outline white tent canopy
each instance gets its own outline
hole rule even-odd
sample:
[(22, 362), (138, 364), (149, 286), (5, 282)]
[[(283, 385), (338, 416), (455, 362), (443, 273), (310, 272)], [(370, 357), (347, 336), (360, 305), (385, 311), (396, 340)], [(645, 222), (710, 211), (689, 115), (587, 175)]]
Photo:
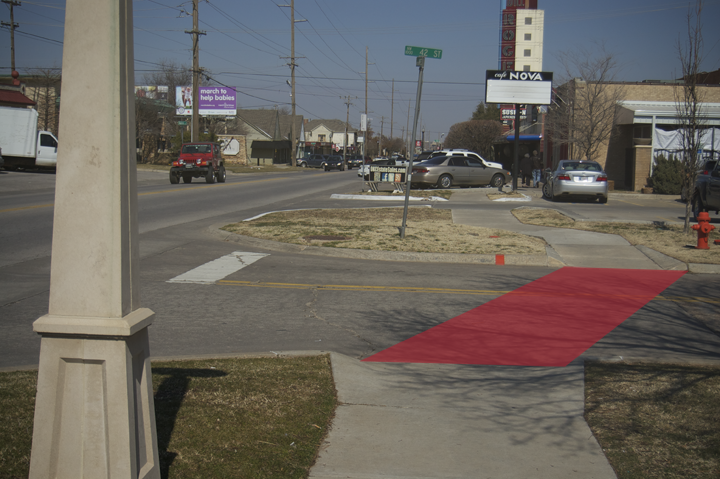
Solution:
[[(654, 150), (680, 151), (684, 149), (682, 141), (682, 130), (666, 131), (655, 127), (653, 139), (653, 146)], [(700, 131), (701, 135), (698, 141), (701, 150), (706, 151), (713, 151), (720, 152), (720, 128), (710, 128)]]

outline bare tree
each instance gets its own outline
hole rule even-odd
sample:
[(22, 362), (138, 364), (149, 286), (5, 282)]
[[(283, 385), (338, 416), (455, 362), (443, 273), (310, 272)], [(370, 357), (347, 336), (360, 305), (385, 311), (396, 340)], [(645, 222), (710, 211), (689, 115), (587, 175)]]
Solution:
[(492, 120), (472, 120), (452, 125), (444, 142), (445, 148), (462, 148), (475, 151), (488, 158), (492, 156), (492, 150), (493, 144), (501, 138), (502, 130), (502, 126), (501, 122)]
[[(699, 162), (698, 148), (701, 144), (706, 122), (702, 115), (702, 105), (704, 101), (704, 95), (698, 86), (698, 79), (703, 53), (702, 20), (703, 0), (697, 0), (694, 5), (690, 5), (687, 16), (687, 35), (686, 43), (679, 39), (677, 47), (682, 70), (682, 79), (675, 89), (676, 109), (684, 153), (682, 187), (690, 191), (694, 190)], [(690, 229), (690, 219), (693, 209), (702, 211), (701, 199), (696, 195), (687, 195), (684, 225), (684, 232), (688, 233)]]
[(32, 85), (35, 89), (34, 99), (39, 116), (38, 128), (49, 131), (57, 135), (58, 131), (58, 121), (59, 115), (57, 99), (59, 98), (59, 92), (61, 80), (61, 68), (33, 68), (28, 71), (32, 77)]
[(558, 89), (555, 103), (551, 107), (548, 121), (553, 139), (556, 144), (567, 144), (569, 148), (568, 156), (574, 158), (582, 158), (595, 161), (600, 147), (610, 139), (614, 131), (618, 112), (618, 102), (624, 98), (623, 86), (615, 82), (619, 66), (613, 54), (606, 51), (602, 43), (596, 53), (583, 48), (574, 51), (562, 52), (558, 55), (565, 71), (560, 79), (561, 85)]
[(175, 106), (175, 91), (177, 86), (188, 86), (192, 84), (192, 78), (191, 67), (187, 65), (180, 65), (171, 60), (163, 59), (158, 62), (158, 70), (145, 74), (143, 78), (144, 82), (148, 85), (168, 86), (168, 103)]

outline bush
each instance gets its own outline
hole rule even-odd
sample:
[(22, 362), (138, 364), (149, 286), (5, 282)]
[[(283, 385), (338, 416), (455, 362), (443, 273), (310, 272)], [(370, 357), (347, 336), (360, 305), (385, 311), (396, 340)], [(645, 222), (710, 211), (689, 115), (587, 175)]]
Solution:
[(655, 158), (655, 165), (651, 179), (653, 192), (658, 194), (679, 195), (682, 189), (682, 176), (683, 172), (682, 163), (673, 155), (668, 158), (661, 154)]

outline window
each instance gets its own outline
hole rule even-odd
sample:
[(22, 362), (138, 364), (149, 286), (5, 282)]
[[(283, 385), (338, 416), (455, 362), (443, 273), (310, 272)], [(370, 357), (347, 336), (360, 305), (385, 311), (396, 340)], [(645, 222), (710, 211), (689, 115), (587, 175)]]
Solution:
[(326, 141), (326, 135), (319, 134), (318, 137), (318, 141), (322, 142)]
[(525, 25), (532, 25), (532, 17), (525, 17)]
[(50, 147), (55, 148), (57, 147), (57, 143), (53, 137), (49, 135), (44, 134), (40, 134), (40, 142), (42, 147)]
[(531, 65), (524, 65), (523, 67), (523, 71), (531, 71), (530, 66)]
[(531, 49), (525, 49), (524, 52), (524, 56), (526, 57), (530, 57), (531, 55)]
[(532, 39), (532, 34), (530, 33), (525, 33), (524, 36), (524, 40), (527, 41), (531, 41)]

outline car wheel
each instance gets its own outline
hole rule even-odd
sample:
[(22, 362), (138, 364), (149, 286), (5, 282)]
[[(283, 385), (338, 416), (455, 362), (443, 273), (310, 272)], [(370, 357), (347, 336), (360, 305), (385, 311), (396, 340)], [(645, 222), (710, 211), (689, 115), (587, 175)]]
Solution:
[(192, 176), (189, 174), (184, 174), (183, 177), (183, 182), (187, 184), (192, 182)]
[(602, 196), (598, 198), (599, 203), (602, 204), (606, 204), (608, 202), (608, 198), (603, 196)]
[(213, 166), (210, 166), (205, 176), (206, 183), (211, 184), (215, 182), (215, 173), (212, 167)]
[(706, 210), (704, 207), (702, 200), (699, 195), (699, 194), (696, 193), (693, 197), (692, 202), (692, 211), (696, 221), (698, 217), (701, 212), (705, 212)]
[(217, 174), (217, 181), (220, 183), (224, 183), (226, 180), (226, 171), (224, 166), (220, 166), (220, 167)]
[(305, 162), (301, 162), (300, 165), (300, 167), (305, 168), (307, 168), (307, 163)]
[(549, 183), (545, 181), (542, 188), (542, 192), (543, 196), (547, 199), (551, 199), (552, 195), (551, 191), (551, 187)]
[(498, 174), (493, 176), (490, 183), (492, 187), (494, 187), (498, 188), (504, 185), (504, 180), (502, 175)]
[(174, 172), (170, 172), (169, 178), (171, 184), (178, 184), (180, 179), (178, 174)]
[(449, 175), (443, 175), (438, 179), (437, 183), (437, 187), (440, 188), (447, 189), (451, 187), (452, 185), (452, 177)]

